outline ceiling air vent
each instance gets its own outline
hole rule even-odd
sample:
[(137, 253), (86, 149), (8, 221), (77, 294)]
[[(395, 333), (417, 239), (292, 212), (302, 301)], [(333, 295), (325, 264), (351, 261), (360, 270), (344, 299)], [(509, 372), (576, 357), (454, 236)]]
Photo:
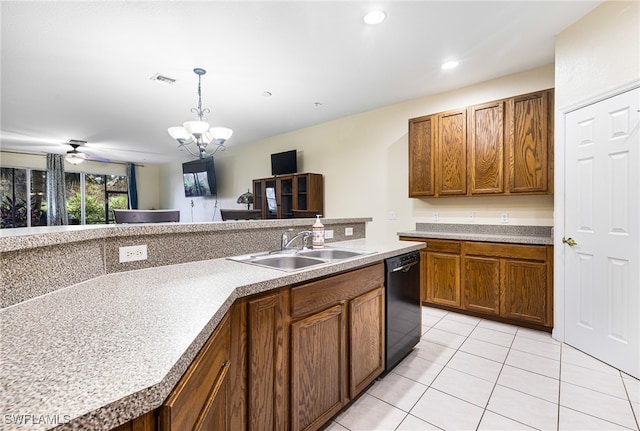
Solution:
[(157, 73), (150, 78), (150, 79), (154, 81), (159, 81), (168, 84), (173, 84), (176, 80), (172, 78), (165, 76), (162, 75), (158, 73)]

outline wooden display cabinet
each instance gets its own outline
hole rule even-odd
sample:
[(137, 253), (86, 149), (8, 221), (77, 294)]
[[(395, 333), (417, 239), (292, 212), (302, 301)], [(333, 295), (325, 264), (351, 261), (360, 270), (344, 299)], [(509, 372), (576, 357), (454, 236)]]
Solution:
[(323, 215), (324, 209), (323, 177), (321, 174), (301, 173), (253, 180), (254, 209), (261, 209), (263, 219), (277, 219), (294, 217), (294, 211), (307, 212), (316, 212)]

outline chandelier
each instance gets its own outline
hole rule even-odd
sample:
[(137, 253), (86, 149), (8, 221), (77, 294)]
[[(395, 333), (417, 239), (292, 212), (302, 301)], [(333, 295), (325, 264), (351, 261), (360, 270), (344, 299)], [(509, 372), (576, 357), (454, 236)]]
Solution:
[(198, 77), (198, 107), (190, 110), (196, 114), (197, 120), (184, 122), (182, 127), (170, 127), (168, 130), (169, 135), (178, 142), (178, 149), (184, 148), (191, 154), (200, 158), (204, 158), (213, 155), (216, 151), (225, 149), (224, 142), (232, 136), (233, 130), (223, 127), (210, 127), (204, 115), (211, 112), (208, 108), (202, 109), (201, 94), (201, 78), (207, 71), (199, 67), (193, 70)]

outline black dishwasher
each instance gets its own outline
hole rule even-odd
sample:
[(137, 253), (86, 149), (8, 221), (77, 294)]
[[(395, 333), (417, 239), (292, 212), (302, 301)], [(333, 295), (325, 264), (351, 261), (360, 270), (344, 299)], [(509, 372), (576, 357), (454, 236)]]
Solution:
[(421, 337), (421, 320), (422, 316), (420, 298), (420, 255), (417, 251), (390, 258), (385, 260), (386, 284), (385, 306), (386, 324), (386, 345), (385, 372), (389, 371), (394, 367), (408, 354), (419, 341)]

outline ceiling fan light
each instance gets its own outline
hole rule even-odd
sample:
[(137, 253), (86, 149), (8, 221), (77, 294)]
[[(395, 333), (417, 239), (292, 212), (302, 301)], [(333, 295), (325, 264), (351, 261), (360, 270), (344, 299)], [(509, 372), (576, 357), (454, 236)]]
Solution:
[(225, 141), (231, 137), (233, 133), (233, 130), (225, 127), (212, 127), (209, 131), (209, 132), (213, 137), (216, 140), (221, 141)]
[(183, 126), (190, 135), (199, 136), (205, 133), (209, 128), (209, 124), (204, 121), (200, 121), (194, 120), (196, 121), (190, 121), (183, 123)]
[(190, 133), (183, 127), (175, 126), (177, 127), (174, 127), (168, 128), (168, 132), (173, 139), (178, 140), (183, 139), (181, 140), (186, 140), (190, 138)]
[(74, 165), (80, 164), (85, 162), (86, 161), (86, 157), (87, 156), (82, 153), (76, 153), (67, 154), (65, 158), (66, 161)]

